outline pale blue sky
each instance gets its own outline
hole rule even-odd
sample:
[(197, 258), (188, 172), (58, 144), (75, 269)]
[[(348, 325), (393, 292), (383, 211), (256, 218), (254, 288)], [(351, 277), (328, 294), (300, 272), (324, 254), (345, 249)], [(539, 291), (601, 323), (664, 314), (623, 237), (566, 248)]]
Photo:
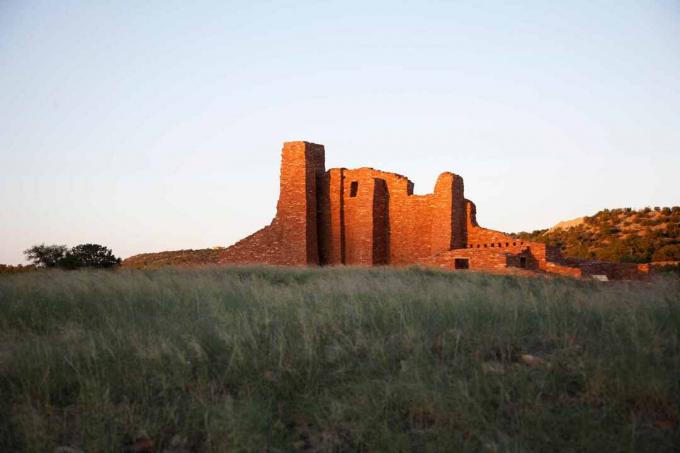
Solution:
[(326, 144), (327, 167), (372, 167), (404, 174), (414, 181), (416, 193), (430, 193), (438, 173), (448, 170), (464, 176), (467, 197), (476, 202), (480, 224), (505, 231), (532, 230), (605, 208), (680, 205), (680, 2), (676, 0), (641, 1), (431, 1), (409, 2), (330, 1), (252, 2), (0, 1), (0, 263), (23, 263), (22, 250), (36, 243), (102, 243), (124, 258), (139, 252), (228, 245), (268, 223), (275, 212), (281, 143), (294, 139)]

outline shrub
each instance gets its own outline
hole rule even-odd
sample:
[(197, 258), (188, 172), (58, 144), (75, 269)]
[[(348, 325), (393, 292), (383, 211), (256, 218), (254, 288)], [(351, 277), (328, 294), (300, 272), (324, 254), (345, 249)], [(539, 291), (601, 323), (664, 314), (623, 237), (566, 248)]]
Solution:
[(29, 261), (31, 261), (36, 267), (45, 268), (57, 267), (64, 258), (68, 248), (64, 245), (47, 245), (43, 244), (34, 246), (24, 251), (24, 253)]
[(671, 245), (666, 245), (660, 248), (654, 253), (653, 257), (653, 261), (680, 261), (680, 244), (669, 244)]
[(65, 257), (60, 263), (60, 267), (71, 269), (75, 269), (83, 267), (108, 268), (119, 265), (122, 260), (114, 256), (111, 250), (106, 247), (96, 244), (82, 244), (74, 247), (66, 253)]
[(96, 244), (83, 244), (75, 246), (69, 250), (65, 245), (50, 245), (40, 244), (27, 249), (24, 253), (34, 266), (41, 268), (49, 268), (76, 269), (85, 267), (106, 268), (117, 266), (121, 263), (121, 259), (114, 256), (111, 250), (104, 246)]

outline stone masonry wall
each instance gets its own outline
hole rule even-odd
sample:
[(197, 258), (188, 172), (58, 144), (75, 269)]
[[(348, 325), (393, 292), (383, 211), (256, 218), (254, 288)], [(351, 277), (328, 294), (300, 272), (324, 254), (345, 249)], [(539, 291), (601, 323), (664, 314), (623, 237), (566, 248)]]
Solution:
[(477, 222), (475, 204), (464, 198), (464, 183), (460, 176), (447, 172), (438, 177), (433, 193), (425, 195), (413, 195), (413, 182), (404, 176), (369, 168), (347, 169), (343, 168), (325, 169), (324, 146), (305, 142), (289, 142), (284, 144), (281, 157), (280, 191), (276, 215), (271, 224), (224, 250), (220, 259), (220, 263), (262, 263), (284, 265), (405, 265), (417, 263), (450, 269), (487, 270), (497, 272), (546, 272), (575, 277), (605, 272), (611, 278), (630, 277), (639, 269), (630, 266), (615, 266), (610, 263), (575, 264), (564, 261), (557, 249), (538, 243), (519, 240), (501, 232), (480, 227)]
[[(433, 194), (423, 195), (413, 195), (413, 182), (400, 175), (367, 168), (358, 169), (340, 169), (343, 189), (341, 199), (331, 201), (334, 218), (342, 219), (340, 225), (344, 227), (345, 237), (346, 256), (354, 255), (354, 240), (349, 235), (356, 235), (357, 225), (366, 221), (356, 217), (368, 215), (368, 207), (372, 200), (376, 202), (386, 200), (385, 208), (387, 212), (385, 229), (378, 227), (375, 232), (386, 237), (387, 258), (378, 262), (398, 265), (409, 264), (437, 252), (450, 249), (453, 245), (465, 243), (465, 227), (463, 185), (462, 178), (451, 173), (444, 173), (439, 177)], [(375, 200), (362, 188), (371, 187), (373, 180), (381, 181), (386, 190), (384, 197)], [(349, 258), (343, 263), (351, 264), (357, 261)], [(383, 215), (382, 207), (375, 215)], [(353, 194), (352, 187), (357, 188), (357, 192)], [(368, 197), (365, 201), (360, 201), (362, 197)], [(337, 260), (328, 264), (338, 264)], [(358, 205), (364, 207), (357, 210)]]
[(350, 183), (344, 182), (342, 195), (344, 208), (343, 217), (345, 223), (341, 226), (344, 230), (344, 252), (345, 260), (343, 264), (374, 266), (375, 247), (376, 247), (374, 230), (375, 226), (374, 205), (382, 203), (377, 199), (385, 195), (377, 190), (376, 179), (371, 177), (361, 177), (355, 174)]
[(238, 242), (224, 251), (220, 259), (220, 263), (263, 263), (285, 265), (300, 265), (319, 264), (319, 254), (317, 226), (317, 181), (324, 176), (324, 146), (303, 142), (290, 142), (284, 144), (281, 162), (280, 192), (276, 216), (270, 225)]

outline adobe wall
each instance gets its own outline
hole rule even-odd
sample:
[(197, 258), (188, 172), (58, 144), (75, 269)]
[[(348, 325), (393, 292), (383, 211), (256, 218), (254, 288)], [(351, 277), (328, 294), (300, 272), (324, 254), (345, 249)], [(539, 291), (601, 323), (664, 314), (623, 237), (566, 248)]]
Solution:
[[(411, 264), (421, 258), (449, 249), (453, 246), (465, 244), (465, 227), (463, 187), (463, 179), (451, 173), (444, 173), (438, 179), (433, 193), (426, 195), (413, 195), (413, 182), (403, 176), (370, 168), (348, 169), (329, 169), (329, 206), (320, 210), (327, 219), (333, 230), (323, 241), (331, 247), (326, 264), (371, 264), (368, 249), (375, 246), (373, 264)], [(374, 194), (375, 189), (380, 191), (379, 197)]]
[(354, 265), (367, 265), (388, 264), (389, 239), (388, 230), (389, 201), (387, 188), (385, 180), (372, 177), (370, 169), (361, 169), (357, 170), (344, 170), (345, 180), (342, 185), (340, 200), (342, 204), (342, 219), (341, 228), (344, 234), (344, 259), (343, 264)]
[(319, 195), (317, 200), (319, 216), (318, 223), (319, 260), (323, 264), (337, 265), (345, 263), (344, 203), (343, 198), (344, 182), (343, 169), (329, 169), (322, 177), (319, 186)]
[(512, 253), (515, 254), (520, 253), (528, 247), (531, 247), (534, 255), (541, 259), (546, 259), (546, 250), (544, 244), (536, 243), (517, 239), (499, 231), (479, 227), (476, 218), (476, 208), (473, 202), (469, 200), (465, 200), (466, 214), (466, 221), (467, 239), (466, 248), (470, 249), (479, 250), (494, 249), (500, 252)]
[(442, 173), (437, 180), (433, 193), (425, 195), (413, 195), (413, 182), (401, 175), (368, 168), (351, 169), (337, 168), (325, 171), (324, 146), (303, 142), (284, 143), (281, 160), (280, 193), (275, 217), (270, 225), (231, 246), (223, 252), (220, 262), (295, 265), (323, 264), (372, 265), (386, 264), (405, 265), (425, 261), (429, 258), (451, 250), (469, 249), (464, 255), (476, 254), (475, 266), (493, 268), (512, 265), (504, 258), (508, 253), (518, 255), (531, 245), (530, 262), (536, 261), (536, 268), (545, 268), (546, 250), (542, 244), (531, 244), (515, 240), (501, 232), (482, 228), (477, 225), (474, 204), (464, 198), (464, 183), (461, 177), (449, 172)]
[(454, 264), (456, 259), (468, 259), (469, 270), (487, 270), (499, 272), (503, 272), (507, 267), (507, 256), (498, 250), (483, 249), (485, 250), (469, 249), (464, 248), (445, 251), (429, 257), (424, 258), (418, 261), (419, 264), (445, 269), (454, 270)]
[(502, 232), (483, 228), (478, 225), (476, 218), (476, 207), (474, 203), (469, 200), (465, 200), (466, 227), (467, 231), (467, 248), (482, 248), (519, 246), (524, 245), (524, 241), (517, 240)]
[(350, 169), (336, 168), (325, 171), (324, 146), (305, 142), (289, 142), (284, 144), (281, 157), (280, 190), (276, 215), (272, 223), (221, 252), (220, 263), (262, 263), (284, 265), (406, 265), (416, 263), (433, 266), (454, 269), (456, 258), (466, 259), (470, 269), (512, 273), (531, 271), (573, 276), (605, 274), (612, 278), (633, 278), (645, 270), (633, 265), (620, 265), (609, 263), (570, 263), (562, 259), (558, 249), (538, 243), (519, 240), (501, 232), (480, 227), (477, 222), (475, 204), (464, 198), (464, 183), (460, 176), (447, 172), (440, 174), (431, 195), (413, 195), (413, 182), (404, 176), (368, 168)]
[[(503, 266), (499, 263), (503, 260), (497, 257), (506, 257), (504, 266), (548, 272), (568, 276), (577, 277), (581, 276), (581, 270), (575, 267), (565, 265), (561, 260), (559, 249), (540, 243), (521, 240), (512, 237), (502, 232), (480, 227), (476, 219), (476, 206), (469, 200), (465, 200), (466, 224), (467, 241), (466, 246), (471, 257), (470, 263), (471, 269), (482, 269), (487, 267), (491, 269), (498, 269)], [(443, 260), (456, 254), (448, 253), (437, 258)], [(462, 257), (467, 254), (462, 254), (458, 251), (452, 250)], [(450, 265), (453, 269), (453, 260)], [(524, 258), (523, 263), (519, 260)]]
[(466, 201), (464, 197), (464, 185), (463, 178), (450, 172), (445, 172), (438, 177), (431, 200), (432, 222), (431, 254), (454, 248), (464, 248), (467, 243), (467, 224)]
[(220, 263), (263, 263), (283, 265), (302, 265), (319, 264), (319, 253), (317, 225), (317, 184), (322, 181), (325, 169), (324, 146), (305, 142), (289, 142), (284, 144), (281, 157), (280, 190), (276, 216), (270, 225), (243, 239), (224, 251), (220, 259)]
[(548, 261), (543, 257), (540, 247), (528, 246), (521, 250), (502, 248), (485, 248), (479, 249), (475, 248), (457, 249), (446, 251), (419, 261), (419, 264), (452, 270), (456, 270), (455, 259), (467, 259), (470, 270), (490, 271), (500, 273), (546, 272), (571, 277), (579, 277), (583, 274), (579, 268), (571, 267)]

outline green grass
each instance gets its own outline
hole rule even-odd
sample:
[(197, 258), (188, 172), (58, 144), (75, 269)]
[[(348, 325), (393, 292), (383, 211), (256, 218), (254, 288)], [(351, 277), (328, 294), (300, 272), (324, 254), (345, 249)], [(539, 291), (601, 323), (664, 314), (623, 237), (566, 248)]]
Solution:
[(39, 272), (0, 276), (0, 451), (50, 451), (59, 446), (73, 446), (88, 452), (131, 451), (137, 433), (143, 431), (154, 441), (156, 451), (485, 451), (672, 451), (680, 446), (678, 427), (680, 396), (680, 279), (666, 278), (649, 283), (625, 282), (606, 284), (572, 280), (494, 276), (470, 273), (444, 273), (415, 269), (294, 269), (253, 267), (101, 272)]

